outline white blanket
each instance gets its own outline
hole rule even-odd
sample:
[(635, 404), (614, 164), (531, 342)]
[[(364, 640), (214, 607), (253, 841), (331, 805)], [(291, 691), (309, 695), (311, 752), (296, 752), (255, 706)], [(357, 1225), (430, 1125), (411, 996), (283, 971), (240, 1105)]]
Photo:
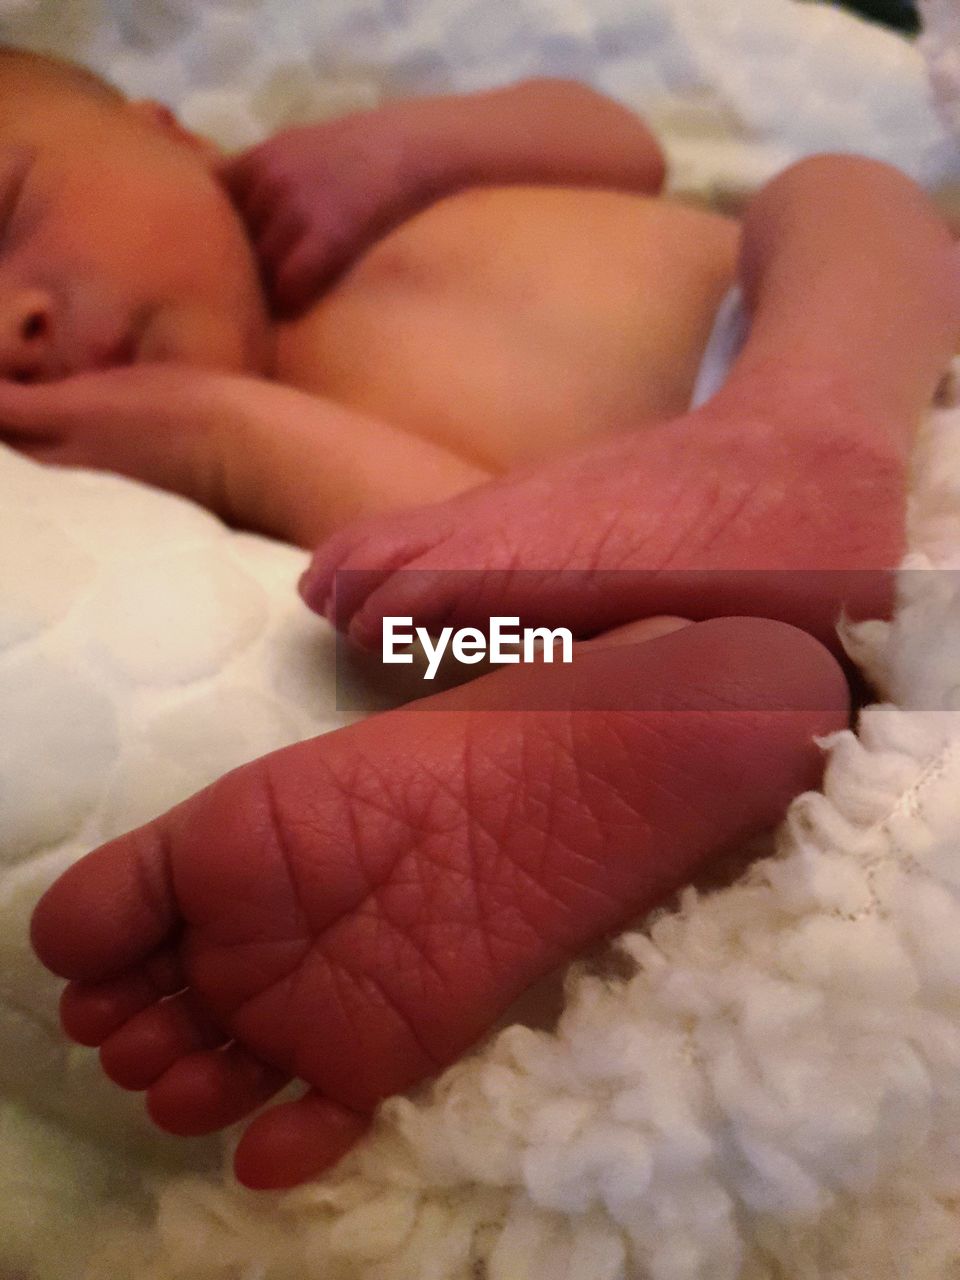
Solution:
[[(294, 597), (300, 552), (227, 531), (191, 505), (113, 478), (46, 471), (0, 450), (0, 1274), (42, 1280), (360, 1280), (724, 1280), (728, 1277), (946, 1280), (960, 1260), (960, 870), (960, 593), (946, 570), (960, 562), (960, 409), (933, 417), (913, 499), (913, 566), (895, 625), (863, 627), (851, 641), (889, 701), (864, 713), (859, 734), (834, 739), (824, 793), (797, 800), (777, 858), (709, 900), (688, 893), (682, 909), (622, 943), (640, 966), (632, 981), (612, 987), (580, 975), (556, 1035), (515, 1028), (444, 1077), (431, 1097), (387, 1105), (375, 1136), (329, 1179), (287, 1196), (242, 1196), (221, 1177), (219, 1145), (162, 1140), (142, 1119), (140, 1102), (103, 1082), (93, 1052), (68, 1047), (56, 1030), (56, 987), (30, 958), (25, 923), (38, 893), (83, 849), (150, 816), (242, 760), (343, 722), (332, 704), (331, 635)], [(931, 110), (922, 59), (908, 43), (835, 10), (772, 0), (324, 0), (121, 0), (53, 5), (40, 0), (3, 0), (0, 36), (85, 57), (132, 91), (166, 97), (196, 126), (240, 144), (287, 120), (373, 102), (383, 94), (478, 86), (537, 72), (578, 74), (643, 109), (665, 131), (678, 186), (720, 196), (744, 191), (804, 152), (841, 147), (891, 159), (934, 188), (956, 180), (960, 158)]]

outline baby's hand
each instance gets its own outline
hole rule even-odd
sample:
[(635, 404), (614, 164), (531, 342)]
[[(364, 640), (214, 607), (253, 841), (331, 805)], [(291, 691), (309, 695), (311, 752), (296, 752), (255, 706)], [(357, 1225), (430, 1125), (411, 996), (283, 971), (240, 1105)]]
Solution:
[(268, 291), (276, 308), (285, 313), (297, 312), (315, 298), (326, 284), (376, 239), (415, 208), (411, 179), (403, 173), (409, 157), (395, 109), (387, 107), (315, 125), (290, 129), (226, 163), (220, 173), (249, 230), (261, 262)]
[(27, 386), (0, 380), (0, 441), (43, 463), (110, 470), (190, 497), (218, 511), (223, 508), (224, 443), (228, 421), (225, 408), (229, 386), (238, 378), (158, 364), (85, 373), (54, 382)]
[(459, 190), (475, 185), (557, 184), (654, 193), (660, 189), (665, 175), (664, 158), (654, 136), (631, 111), (580, 83), (540, 77), (480, 93), (407, 99), (326, 123), (289, 130), (223, 165), (222, 176), (253, 236), (275, 306), (287, 312), (304, 307), (340, 271), (385, 232), (432, 203)]

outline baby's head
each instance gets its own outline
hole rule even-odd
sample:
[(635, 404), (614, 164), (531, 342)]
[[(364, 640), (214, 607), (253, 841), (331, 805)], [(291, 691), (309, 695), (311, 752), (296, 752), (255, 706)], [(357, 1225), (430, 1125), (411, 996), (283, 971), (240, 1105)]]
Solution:
[(143, 360), (171, 360), (229, 370), (264, 370), (269, 358), (269, 325), (254, 259), (243, 226), (217, 180), (215, 149), (183, 130), (168, 110), (156, 104), (128, 101), (117, 91), (79, 67), (15, 50), (0, 48), (0, 379), (49, 380), (94, 368)]

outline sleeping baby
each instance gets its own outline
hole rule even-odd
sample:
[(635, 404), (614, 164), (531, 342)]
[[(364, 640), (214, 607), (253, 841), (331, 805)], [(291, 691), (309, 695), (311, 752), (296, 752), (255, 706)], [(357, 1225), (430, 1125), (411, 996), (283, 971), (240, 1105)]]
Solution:
[[(309, 745), (310, 764), (265, 767), (251, 800), (242, 770), (168, 815), (169, 824), (110, 844), (67, 872), (37, 907), (33, 937), (42, 960), (68, 979), (63, 1023), (124, 1086), (147, 1089), (152, 1115), (176, 1133), (206, 1132), (246, 1116), (294, 1075), (313, 1085), (308, 1104), (241, 1143), (237, 1169), (250, 1186), (285, 1186), (327, 1165), (353, 1142), (379, 1098), (408, 1087), (463, 1052), (536, 976), (635, 915), (713, 850), (773, 821), (788, 797), (815, 779), (809, 736), (843, 724), (846, 697), (829, 654), (778, 623), (738, 649), (724, 620), (686, 627), (656, 614), (773, 616), (828, 639), (839, 603), (881, 610), (901, 542), (903, 470), (911, 435), (957, 340), (960, 306), (948, 232), (922, 192), (896, 171), (855, 157), (824, 157), (795, 166), (758, 196), (743, 224), (661, 198), (664, 164), (653, 137), (635, 116), (582, 86), (544, 80), (461, 98), (417, 100), (290, 133), (230, 161), (155, 103), (132, 103), (78, 67), (8, 50), (0, 62), (0, 438), (41, 460), (107, 468), (189, 495), (238, 525), (320, 549), (301, 587), (307, 601), (367, 643), (384, 614), (411, 613), (424, 623), (529, 611), (601, 642), (565, 705), (582, 708), (577, 735), (513, 751), (508, 707), (524, 705), (524, 675), (509, 671), (447, 696), (449, 717), (377, 718)], [(750, 687), (751, 712), (711, 755), (694, 718), (654, 741), (642, 726), (609, 723), (627, 681), (658, 706), (732, 706)], [(702, 407), (689, 407), (717, 310), (739, 272), (751, 333), (725, 385)], [(582, 749), (590, 757), (563, 822), (542, 824), (541, 765), (555, 784)], [(465, 889), (494, 827), (483, 910), (467, 919)], [(675, 803), (679, 768), (701, 772), (694, 802)], [(461, 739), (472, 716), (492, 710), (481, 751)], [(757, 583), (755, 567), (825, 571)], [(770, 781), (750, 791), (736, 782), (754, 764)], [(516, 777), (526, 781), (512, 806), (501, 795)], [(295, 808), (287, 835), (277, 814)]]
[[(403, 103), (286, 138), (285, 184), (271, 204), (270, 179), (250, 157), (226, 168), (212, 147), (185, 132), (164, 107), (125, 101), (84, 72), (9, 52), (3, 59), (4, 311), (0, 371), (15, 381), (43, 382), (107, 366), (169, 360), (264, 378), (307, 394), (282, 396), (250, 383), (209, 383), (200, 399), (211, 402), (211, 417), (194, 420), (189, 442), (170, 442), (183, 427), (180, 404), (160, 405), (174, 420), (151, 428), (167, 457), (155, 475), (136, 440), (37, 441), (60, 461), (59, 444), (81, 459), (185, 489), (236, 523), (312, 547), (348, 518), (431, 502), (602, 433), (673, 416), (686, 406), (717, 304), (734, 277), (737, 227), (719, 216), (654, 199), (665, 173), (659, 149), (643, 124), (629, 112), (581, 86), (545, 81), (472, 98)], [(264, 306), (251, 244), (219, 178), (226, 176), (267, 267), (277, 264), (274, 295), (295, 318), (272, 318)], [(190, 476), (172, 471), (183, 454)]]
[[(654, 138), (637, 116), (579, 84), (545, 80), (472, 96), (414, 100), (284, 135), (236, 160), (225, 159), (157, 103), (131, 102), (79, 67), (9, 50), (0, 57), (1, 373), (14, 383), (45, 384), (22, 396), (8, 386), (0, 410), (2, 438), (41, 460), (108, 468), (193, 497), (232, 523), (311, 548), (359, 518), (391, 516), (386, 526), (364, 526), (360, 561), (353, 532), (332, 540), (304, 588), (310, 604), (327, 608), (334, 569), (394, 567), (531, 568), (547, 543), (566, 567), (596, 567), (558, 551), (574, 530), (554, 483), (552, 504), (487, 483), (560, 457), (583, 522), (602, 527), (612, 467), (603, 469), (602, 493), (589, 497), (577, 451), (632, 442), (651, 492), (623, 496), (646, 515), (645, 539), (675, 520), (683, 473), (709, 452), (732, 511), (751, 472), (742, 424), (734, 444), (696, 418), (687, 432), (658, 430), (685, 412), (720, 301), (736, 277), (740, 227), (729, 219), (661, 197), (665, 161)], [(843, 316), (858, 364), (838, 360), (837, 304), (849, 296), (846, 276), (824, 281), (815, 306), (796, 309), (789, 280), (777, 288), (791, 311), (791, 362), (857, 385), (857, 410), (877, 409), (864, 391), (922, 350), (921, 396), (944, 344), (925, 341), (929, 321), (918, 319), (915, 341), (891, 354), (856, 327), (887, 331), (920, 281), (946, 277), (928, 264), (945, 231), (923, 194), (897, 172), (855, 157), (820, 157), (794, 167), (754, 202), (740, 273), (749, 304), (766, 242), (784, 201), (810, 205), (806, 235), (816, 260), (848, 264), (851, 285), (867, 252), (885, 276), (857, 289), (859, 317)], [(381, 613), (409, 614), (402, 583), (416, 592), (418, 575), (406, 574), (369, 598), (361, 576), (347, 576), (335, 616), (359, 641), (372, 641)], [(610, 589), (599, 629), (671, 607), (708, 617), (716, 604), (708, 594), (668, 602), (644, 583), (636, 600), (625, 579)], [(490, 617), (471, 580), (433, 581), (428, 622), (473, 606)], [(783, 616), (832, 637), (836, 599), (816, 621), (781, 602)], [(877, 609), (876, 584), (847, 584), (865, 613)], [(394, 514), (460, 495), (460, 502), (398, 523)], [(882, 232), (861, 237), (862, 210), (887, 214)], [(838, 546), (830, 568), (860, 567), (860, 559)], [(916, 390), (908, 406), (883, 404), (883, 414), (919, 413)], [(784, 350), (766, 357), (772, 377), (781, 383)], [(578, 609), (549, 599), (539, 613)], [(889, 565), (896, 548), (884, 545), (875, 562)], [(261, 267), (275, 306), (270, 310), (260, 283)], [(797, 531), (782, 525), (783, 550)], [(902, 231), (919, 220), (919, 238)]]

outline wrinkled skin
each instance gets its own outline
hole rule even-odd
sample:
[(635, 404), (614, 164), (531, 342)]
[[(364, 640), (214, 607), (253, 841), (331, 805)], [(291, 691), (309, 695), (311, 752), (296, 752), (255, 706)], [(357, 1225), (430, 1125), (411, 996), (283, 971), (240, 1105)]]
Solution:
[[(41, 960), (70, 981), (62, 1005), (64, 1027), (79, 1042), (100, 1046), (104, 1069), (121, 1086), (145, 1090), (154, 1121), (177, 1134), (208, 1132), (249, 1116), (294, 1075), (310, 1086), (302, 1100), (268, 1109), (249, 1123), (234, 1160), (238, 1177), (251, 1188), (291, 1186), (329, 1166), (355, 1143), (378, 1100), (433, 1074), (468, 1048), (533, 980), (652, 906), (710, 856), (775, 823), (793, 795), (817, 782), (821, 760), (810, 739), (846, 723), (847, 690), (835, 661), (813, 638), (779, 622), (726, 617), (641, 642), (629, 632), (609, 649), (602, 640), (572, 667), (514, 667), (422, 704), (283, 751), (237, 771), (150, 825), (89, 855), (55, 884), (36, 909), (33, 938)], [(349, 557), (383, 578), (391, 607), (430, 621), (431, 596), (408, 600), (383, 551), (395, 541), (409, 554), (411, 530), (439, 549), (444, 567), (538, 563), (590, 570), (641, 568), (807, 570), (753, 578), (748, 605), (828, 635), (842, 598), (833, 570), (895, 564), (901, 540), (905, 451), (820, 393), (815, 412), (789, 414), (770, 396), (727, 403), (721, 394), (709, 407), (650, 432), (470, 493), (441, 507), (338, 535), (313, 566), (328, 575)], [(610, 579), (544, 575), (540, 592), (525, 574), (523, 602), (510, 597), (510, 576), (492, 572), (480, 608), (600, 627), (691, 604), (664, 575), (639, 575), (622, 598)], [(709, 572), (698, 580), (698, 608), (736, 612), (729, 574)], [(867, 589), (854, 605), (882, 608), (887, 574), (864, 574)], [(466, 596), (442, 599), (447, 619), (469, 619)], [(337, 622), (363, 617), (365, 594)]]
[[(846, 723), (847, 693), (836, 662), (809, 636), (777, 622), (729, 617), (589, 651), (572, 668), (535, 666), (494, 674), (465, 689), (284, 751), (239, 770), (148, 826), (98, 850), (65, 874), (37, 906), (32, 935), (41, 960), (70, 981), (61, 1005), (65, 1030), (81, 1043), (99, 1045), (107, 1074), (129, 1088), (144, 1089), (154, 1120), (176, 1133), (203, 1133), (248, 1116), (294, 1074), (310, 1087), (302, 1101), (267, 1110), (249, 1124), (236, 1155), (236, 1173), (249, 1187), (287, 1187), (326, 1168), (356, 1141), (378, 1099), (432, 1074), (468, 1047), (533, 979), (651, 906), (706, 858), (777, 822), (791, 796), (817, 781), (820, 760), (810, 738)], [(664, 610), (701, 616), (747, 612), (785, 618), (826, 639), (842, 601), (855, 613), (887, 611), (890, 569), (902, 548), (906, 453), (911, 432), (957, 339), (957, 306), (943, 228), (898, 174), (830, 158), (801, 165), (767, 190), (748, 221), (743, 281), (763, 282), (746, 353), (753, 383), (735, 379), (704, 410), (471, 492), (438, 507), (346, 529), (320, 551), (303, 593), (368, 644), (383, 613), (412, 613), (419, 623), (480, 620), (498, 612), (571, 625), (583, 636)], [(87, 414), (62, 420), (51, 405), (61, 461), (75, 438), (98, 457)], [(369, 575), (341, 592), (330, 593), (340, 568)], [(444, 571), (426, 593), (405, 567)], [(805, 352), (805, 367), (784, 378), (784, 353)], [(12, 425), (30, 447), (29, 425), (14, 414)], [(864, 573), (839, 586), (833, 570)], [(771, 569), (745, 583), (730, 573)], [(774, 376), (755, 381), (766, 356)]]
[(250, 1187), (290, 1186), (328, 1166), (360, 1136), (377, 1101), (434, 1073), (462, 1053), (531, 982), (609, 930), (621, 926), (685, 880), (704, 858), (774, 823), (792, 795), (817, 781), (820, 757), (810, 738), (845, 724), (848, 694), (839, 668), (815, 640), (780, 623), (728, 618), (686, 627), (646, 641), (586, 647), (571, 666), (514, 667), (420, 704), (276, 753), (235, 771), (158, 820), (92, 853), (66, 873), (42, 898), (33, 920), (33, 942), (44, 963), (69, 980), (61, 1010), (66, 1031), (82, 1043), (101, 1046), (102, 1066), (118, 1084), (146, 1091), (150, 1114), (161, 1127), (182, 1135), (208, 1132), (246, 1116), (295, 1075), (312, 1087), (303, 1100), (269, 1109), (250, 1124), (236, 1155), (237, 1176)]
[(723, 613), (759, 614), (784, 619), (835, 645), (835, 622), (843, 607), (855, 616), (884, 616), (890, 605), (890, 570), (902, 553), (906, 450), (811, 377), (805, 401), (795, 388), (781, 409), (776, 393), (748, 398), (722, 392), (703, 408), (634, 436), (620, 436), (421, 510), (354, 523), (321, 545), (300, 587), (305, 600), (366, 648), (377, 646), (384, 616), (409, 616), (426, 627), (482, 625), (493, 615), (519, 615), (530, 623), (568, 626), (583, 637), (665, 610), (701, 618)]

